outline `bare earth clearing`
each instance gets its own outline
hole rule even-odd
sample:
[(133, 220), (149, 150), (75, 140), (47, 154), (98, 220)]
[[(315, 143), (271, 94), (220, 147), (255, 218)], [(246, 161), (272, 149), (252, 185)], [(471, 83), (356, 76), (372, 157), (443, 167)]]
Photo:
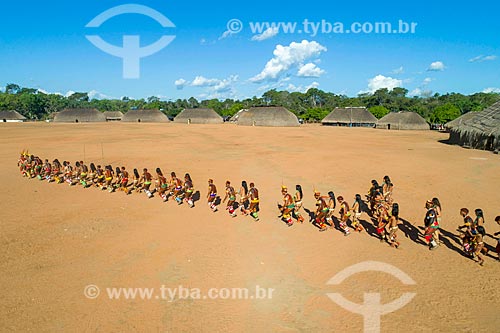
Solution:
[[(217, 331), (290, 332), (362, 331), (363, 317), (345, 310), (327, 297), (326, 293), (339, 293), (353, 302), (362, 303), (364, 292), (380, 292), (384, 304), (396, 299), (405, 291), (417, 294), (407, 306), (381, 317), (382, 332), (417, 332), (446, 331), (495, 332), (500, 325), (499, 306), (500, 263), (489, 256), (484, 267), (461, 255), (460, 245), (452, 234), (462, 221), (458, 213), (461, 207), (484, 209), (488, 235), (499, 231), (493, 217), (500, 214), (500, 157), (489, 152), (470, 150), (439, 143), (448, 136), (434, 132), (407, 132), (310, 126), (295, 128), (260, 128), (229, 125), (135, 124), (0, 124), (0, 166), (2, 189), (0, 204), (1, 239), (0, 272), (2, 299), (0, 306), (0, 325), (3, 330), (47, 332)], [(281, 200), (280, 188), (282, 181), (291, 188), (300, 183), (305, 191), (304, 208), (314, 209), (313, 187), (325, 194), (330, 190), (352, 202), (356, 193), (365, 194), (372, 179), (381, 180), (387, 173), (395, 183), (394, 198), (400, 205), (402, 218), (407, 222), (399, 233), (401, 249), (393, 249), (365, 232), (345, 237), (336, 229), (321, 233), (308, 223), (287, 228), (277, 217), (276, 202)], [(83, 158), (85, 145), (85, 161), (154, 170), (158, 165), (165, 172), (190, 173), (201, 198), (192, 209), (172, 202), (162, 203), (158, 196), (148, 200), (144, 194), (109, 193), (92, 188), (72, 187), (22, 178), (16, 165), (19, 153), (24, 147), (43, 158), (75, 161)], [(128, 287), (159, 288), (163, 285), (172, 288), (179, 286), (199, 288), (204, 292), (211, 288), (275, 288), (271, 299), (179, 299), (172, 302), (160, 299), (110, 300), (105, 291), (106, 287)], [(231, 218), (221, 205), (219, 212), (212, 214), (205, 202), (207, 178), (213, 178), (221, 195), (227, 178), (237, 186), (243, 179), (255, 183), (261, 195), (260, 223), (248, 217)], [(434, 252), (414, 239), (425, 213), (424, 202), (434, 196), (439, 197), (443, 206), (444, 244)], [(329, 279), (345, 268), (364, 261), (378, 261), (397, 266), (417, 283), (411, 287), (386, 273), (367, 272), (354, 275), (339, 285), (326, 285)], [(96, 299), (87, 299), (82, 292), (90, 283), (99, 286), (102, 294)], [(488, 236), (484, 238), (492, 250), (497, 242)], [(364, 213), (362, 219), (367, 226), (370, 218)]]

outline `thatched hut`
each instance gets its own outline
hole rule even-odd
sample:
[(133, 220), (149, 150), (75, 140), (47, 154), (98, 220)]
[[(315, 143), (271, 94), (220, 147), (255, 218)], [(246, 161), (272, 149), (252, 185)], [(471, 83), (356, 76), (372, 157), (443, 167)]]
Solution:
[(365, 108), (367, 107), (351, 107), (339, 108), (337, 107), (327, 116), (321, 121), (322, 125), (333, 126), (363, 127), (373, 127), (377, 121), (376, 117)]
[(13, 110), (3, 110), (5, 111), (0, 111), (0, 122), (24, 122), (27, 118), (18, 113), (17, 111)]
[(174, 119), (174, 123), (195, 124), (218, 124), (223, 123), (223, 118), (212, 109), (206, 108), (194, 108), (192, 109), (185, 109), (178, 114)]
[(121, 121), (122, 117), (123, 117), (123, 113), (119, 111), (105, 111), (104, 114), (107, 122), (108, 121)]
[(380, 129), (399, 130), (429, 130), (430, 126), (425, 119), (415, 112), (401, 111), (399, 112), (392, 112), (388, 114), (379, 120), (376, 125), (376, 128)]
[(458, 126), (451, 128), (449, 142), (453, 144), (458, 144), (462, 146), (478, 149), (492, 150), (496, 151), (500, 150), (500, 101), (480, 112), (476, 112), (474, 116), (469, 119), (464, 121)]
[(281, 127), (295, 127), (300, 125), (296, 115), (291, 112), (283, 107), (253, 107), (246, 111), (239, 114), (237, 121), (237, 125), (250, 126), (258, 126)]
[(65, 122), (69, 123), (90, 122), (105, 122), (106, 120), (104, 114), (96, 109), (67, 109), (56, 113), (54, 117), (54, 122)]
[(449, 122), (448, 122), (444, 125), (445, 129), (449, 130), (456, 127), (461, 126), (462, 123), (470, 119), (476, 115), (478, 113), (476, 112), (468, 112), (453, 120)]
[(158, 110), (130, 110), (124, 114), (121, 121), (124, 122), (168, 122), (170, 121), (167, 116)]

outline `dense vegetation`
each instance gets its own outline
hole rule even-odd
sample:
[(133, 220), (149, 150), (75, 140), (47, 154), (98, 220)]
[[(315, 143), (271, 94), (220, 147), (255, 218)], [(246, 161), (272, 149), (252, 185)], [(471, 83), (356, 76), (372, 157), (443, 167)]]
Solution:
[(230, 99), (222, 100), (214, 99), (199, 101), (193, 97), (187, 99), (178, 99), (174, 101), (163, 101), (156, 97), (136, 100), (124, 97), (120, 100), (106, 100), (90, 99), (87, 92), (77, 92), (67, 97), (57, 94), (45, 94), (36, 89), (20, 87), (16, 84), (8, 84), (4, 92), (0, 92), (0, 110), (15, 110), (30, 119), (41, 120), (49, 118), (51, 113), (60, 111), (66, 108), (95, 108), (101, 111), (120, 111), (125, 112), (131, 109), (159, 109), (172, 118), (185, 108), (196, 108), (200, 107), (211, 108), (223, 116), (231, 116), (241, 109), (256, 106), (264, 106), (269, 105), (285, 107), (306, 121), (318, 121), (322, 119), (336, 107), (357, 106), (366, 106), (379, 119), (389, 112), (405, 110), (417, 112), (431, 123), (444, 123), (470, 111), (480, 111), (500, 100), (500, 93), (478, 93), (468, 96), (457, 93), (450, 93), (443, 95), (437, 94), (427, 97), (407, 97), (408, 90), (403, 88), (396, 88), (390, 91), (386, 89), (381, 89), (372, 94), (362, 94), (355, 97), (349, 97), (326, 92), (315, 88), (309, 89), (306, 93), (270, 90), (266, 92), (259, 98), (255, 96), (251, 99), (237, 100)]

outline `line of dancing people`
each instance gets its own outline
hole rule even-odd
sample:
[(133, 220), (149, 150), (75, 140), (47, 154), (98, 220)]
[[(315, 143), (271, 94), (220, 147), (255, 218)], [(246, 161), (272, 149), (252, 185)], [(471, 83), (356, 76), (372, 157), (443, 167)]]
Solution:
[[(295, 222), (304, 223), (303, 211), (309, 214), (310, 221), (321, 232), (334, 228), (341, 230), (346, 237), (353, 231), (361, 233), (365, 229), (360, 222), (361, 212), (366, 211), (371, 218), (381, 242), (385, 242), (395, 249), (400, 246), (397, 236), (401, 222), (399, 216), (399, 205), (393, 199), (394, 186), (389, 176), (384, 176), (381, 186), (376, 180), (371, 180), (371, 186), (366, 196), (367, 208), (360, 194), (355, 194), (352, 206), (341, 196), (336, 197), (333, 191), (329, 191), (325, 197), (315, 189), (314, 196), (316, 209), (312, 212), (302, 207), (304, 195), (301, 185), (297, 184), (293, 196), (288, 190), (287, 186), (281, 185), (282, 203), (277, 203), (280, 219), (290, 228)], [(130, 175), (124, 166), (114, 168), (110, 165), (103, 166), (90, 163), (88, 167), (83, 161), (78, 161), (73, 165), (67, 161), (60, 163), (57, 158), (50, 163), (48, 159), (43, 160), (37, 156), (30, 154), (26, 151), (21, 153), (18, 164), (21, 174), (26, 177), (58, 183), (66, 183), (71, 186), (80, 185), (85, 188), (93, 187), (111, 192), (122, 191), (127, 194), (144, 192), (151, 199), (155, 192), (165, 202), (171, 198), (180, 205), (184, 202), (194, 208), (194, 185), (189, 173), (185, 174), (183, 180), (178, 177), (175, 172), (171, 172), (168, 180), (160, 168), (156, 168), (154, 177), (145, 167), (140, 174), (135, 168)], [(251, 216), (255, 221), (259, 221), (259, 192), (254, 183), (242, 182), (237, 192), (229, 180), (225, 182), (224, 196), (221, 201), (213, 179), (208, 179), (207, 204), (212, 211), (216, 212), (221, 202), (226, 205), (226, 210), (231, 217), (236, 217), (238, 210), (242, 216)], [(486, 234), (484, 226), (484, 215), (481, 209), (475, 209), (476, 219), (471, 219), (468, 208), (461, 208), (460, 213), (465, 223), (457, 228), (465, 254), (473, 259), (477, 258), (480, 265), (484, 264), (483, 256), (488, 252), (483, 239)], [(425, 203), (426, 212), (424, 220), (424, 238), (431, 250), (437, 249), (442, 243), (440, 239), (440, 230), (442, 214), (441, 204), (438, 198), (432, 198)], [(496, 248), (500, 262), (500, 236)], [(339, 218), (334, 218), (334, 211), (339, 205)], [(500, 226), (500, 215), (494, 219)], [(336, 227), (334, 220), (339, 221)], [(500, 231), (493, 235), (498, 236)]]

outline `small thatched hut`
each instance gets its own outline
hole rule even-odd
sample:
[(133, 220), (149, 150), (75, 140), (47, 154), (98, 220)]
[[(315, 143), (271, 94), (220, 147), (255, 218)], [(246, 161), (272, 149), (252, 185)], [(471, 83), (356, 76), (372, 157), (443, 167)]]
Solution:
[(449, 142), (453, 144), (458, 144), (467, 147), (480, 149), (500, 151), (500, 101), (482, 111), (477, 113), (469, 119), (463, 122), (458, 126), (451, 128)]
[(298, 120), (296, 116), (290, 111), (283, 107), (253, 107), (246, 111), (239, 114), (237, 121), (237, 125), (250, 126), (258, 126), (281, 127), (295, 127), (300, 125)]
[(223, 118), (212, 109), (204, 108), (194, 108), (192, 109), (185, 109), (178, 114), (174, 119), (174, 123), (197, 124), (218, 124), (223, 123)]
[(124, 114), (121, 121), (124, 122), (168, 122), (170, 121), (167, 116), (158, 110), (130, 110)]
[(430, 126), (425, 119), (415, 112), (401, 111), (399, 112), (392, 112), (388, 114), (379, 120), (376, 125), (376, 128), (380, 129), (405, 130), (429, 130)]
[(104, 114), (106, 118), (106, 121), (121, 121), (122, 117), (123, 117), (123, 113), (119, 111), (105, 111)]
[(477, 112), (468, 112), (453, 120), (449, 122), (448, 122), (444, 125), (445, 129), (449, 130), (453, 128), (461, 126), (461, 124), (470, 119), (476, 115), (477, 115)]
[(103, 113), (95, 109), (66, 109), (62, 111), (55, 114), (54, 118), (54, 122), (67, 122), (71, 123), (88, 122), (105, 122), (106, 118)]
[(27, 119), (16, 111), (14, 110), (6, 110), (4, 111), (0, 111), (0, 122), (23, 122)]
[(365, 108), (367, 107), (353, 107), (339, 108), (337, 107), (327, 116), (321, 121), (322, 125), (333, 126), (363, 127), (373, 127), (377, 121), (376, 117)]

